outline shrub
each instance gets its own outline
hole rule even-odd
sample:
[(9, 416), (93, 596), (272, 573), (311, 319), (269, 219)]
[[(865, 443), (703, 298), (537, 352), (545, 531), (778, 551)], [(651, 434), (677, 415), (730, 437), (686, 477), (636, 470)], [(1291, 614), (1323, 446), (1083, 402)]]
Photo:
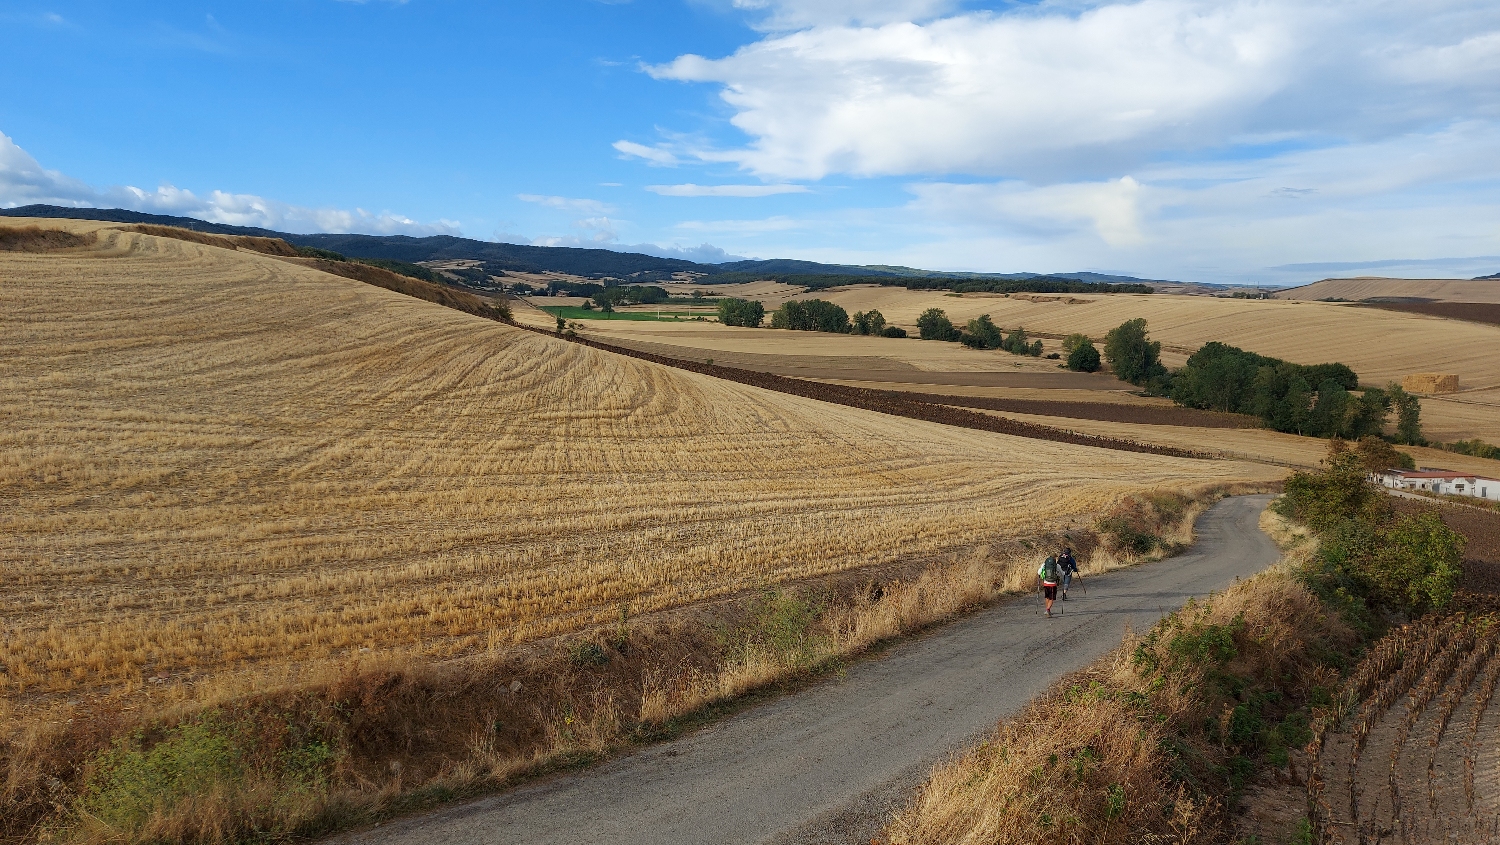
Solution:
[(1491, 445), (1478, 438), (1467, 440), (1461, 440), (1447, 444), (1442, 444), (1441, 448), (1455, 453), (1490, 459), (1500, 459), (1500, 446)]
[[(1101, 362), (1098, 349), (1084, 336), (1081, 342), (1073, 347), (1068, 353), (1066, 365), (1069, 370), (1092, 373), (1099, 370)], [(1075, 334), (1073, 337), (1083, 337)]]
[(349, 259), (342, 254), (334, 251), (306, 246), (294, 247), (298, 255), (304, 257), (317, 258), (334, 261), (346, 261)]
[(718, 305), (718, 316), (720, 321), (723, 325), (758, 328), (762, 324), (765, 314), (764, 306), (761, 302), (735, 298), (727, 298), (720, 301)]
[(908, 334), (905, 329), (894, 326), (886, 326), (884, 330), (881, 332), (881, 336), (889, 338), (906, 338)]
[(1366, 470), (1359, 456), (1347, 450), (1340, 440), (1331, 444), (1330, 454), (1324, 461), (1325, 469), (1314, 472), (1295, 472), (1285, 483), (1285, 494), (1277, 503), (1277, 509), (1284, 515), (1303, 522), (1315, 531), (1329, 531), (1347, 520), (1359, 519), (1378, 524), (1389, 520), (1390, 504), (1385, 494), (1366, 478)]
[(942, 309), (934, 308), (929, 308), (918, 317), (917, 324), (920, 338), (924, 340), (954, 341), (959, 340), (960, 334), (946, 314)]
[(1365, 566), (1365, 574), (1380, 601), (1393, 606), (1405, 606), (1416, 612), (1443, 608), (1453, 597), (1460, 574), (1465, 538), (1446, 526), (1436, 511), (1429, 510), (1420, 513), (1403, 515), (1381, 534), (1378, 550)]

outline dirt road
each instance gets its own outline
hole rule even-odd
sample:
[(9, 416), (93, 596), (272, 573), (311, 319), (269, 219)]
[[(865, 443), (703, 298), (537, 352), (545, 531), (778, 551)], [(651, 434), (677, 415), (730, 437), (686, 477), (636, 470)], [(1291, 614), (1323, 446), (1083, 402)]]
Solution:
[(339, 838), (336, 842), (404, 845), (430, 842), (549, 845), (665, 845), (757, 843), (868, 843), (896, 806), (906, 800), (932, 764), (1022, 706), (1062, 674), (1081, 667), (1118, 644), (1125, 626), (1144, 631), (1164, 612), (1264, 569), (1278, 557), (1276, 547), (1256, 526), (1268, 496), (1246, 496), (1223, 500), (1198, 519), (1196, 545), (1176, 558), (1088, 579), (1087, 597), (1076, 585), (1059, 618), (1039, 617), (1034, 599), (1010, 601), (892, 648), (883, 656), (851, 666), (846, 675), (750, 710), (695, 733), (580, 773), (560, 776), (513, 791)]

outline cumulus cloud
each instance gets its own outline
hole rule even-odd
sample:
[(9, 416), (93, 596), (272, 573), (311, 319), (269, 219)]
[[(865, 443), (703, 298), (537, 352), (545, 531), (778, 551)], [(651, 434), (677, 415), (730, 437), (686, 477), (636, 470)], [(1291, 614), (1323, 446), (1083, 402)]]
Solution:
[[(647, 70), (658, 79), (716, 84), (734, 114), (730, 122), (750, 138), (744, 146), (716, 149), (669, 141), (650, 147), (631, 143), (629, 153), (646, 158), (730, 162), (766, 178), (818, 179), (829, 174), (886, 175), (965, 173), (1041, 179), (1092, 168), (1101, 176), (1151, 159), (1162, 151), (1232, 145), (1254, 138), (1335, 134), (1369, 137), (1412, 130), (1435, 119), (1500, 115), (1500, 6), (1480, 0), (1342, 0), (1318, 5), (1284, 0), (1146, 0), (1098, 5), (1075, 13), (1075, 5), (1020, 7), (1004, 13), (966, 13), (920, 23), (891, 21), (878, 26), (820, 25), (770, 35), (718, 60), (689, 54)], [(812, 2), (786, 5), (785, 10), (813, 8)]]
[(689, 183), (674, 185), (646, 185), (646, 190), (665, 196), (686, 197), (760, 197), (783, 194), (806, 193), (810, 190), (804, 185), (782, 184), (761, 185), (745, 184), (713, 185), (700, 185)]
[(1488, 256), (1500, 253), (1500, 205), (1494, 198), (1494, 186), (1500, 183), (1500, 123), (1472, 121), (1430, 132), (1310, 149), (1292, 149), (1254, 160), (1168, 162), (1145, 166), (1122, 179), (1033, 185), (1017, 180), (978, 183), (922, 182), (908, 186), (915, 198), (902, 212), (912, 224), (935, 223), (945, 228), (944, 266), (981, 269), (996, 256), (1054, 269), (1134, 267), (1135, 274), (1223, 281), (1308, 281), (1308, 269), (1333, 259), (1352, 268), (1402, 267), (1405, 272), (1446, 272), (1475, 275), (1484, 262), (1450, 256)]
[(445, 220), (425, 224), (390, 212), (372, 213), (362, 209), (311, 208), (293, 205), (250, 194), (236, 194), (215, 190), (203, 196), (168, 184), (151, 191), (129, 185), (99, 189), (54, 170), (47, 170), (9, 137), (0, 132), (0, 206), (13, 207), (34, 203), (78, 207), (125, 208), (138, 211), (192, 217), (220, 224), (256, 227), (294, 232), (350, 232), (412, 235), (459, 234), (459, 223)]

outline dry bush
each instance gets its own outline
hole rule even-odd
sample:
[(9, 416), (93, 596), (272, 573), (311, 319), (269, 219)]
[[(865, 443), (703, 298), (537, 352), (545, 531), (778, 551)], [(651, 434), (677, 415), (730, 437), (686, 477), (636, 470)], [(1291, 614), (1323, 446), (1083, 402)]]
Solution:
[(1245, 777), (1251, 756), (1283, 754), (1296, 724), (1289, 718), (1325, 678), (1319, 663), (1328, 652), (1353, 647), (1354, 635), (1281, 568), (1170, 616), (1144, 637), (1127, 641), (1119, 650), (1064, 680), (1002, 726), (990, 740), (935, 770), (912, 805), (896, 819), (889, 831), (891, 843), (1062, 843), (1217, 842), (1226, 832), (1226, 805)]
[(36, 226), (22, 226), (16, 227), (0, 226), (0, 251), (23, 252), (35, 253), (91, 246), (95, 242), (96, 237), (92, 232), (78, 233), (55, 229), (46, 229)]

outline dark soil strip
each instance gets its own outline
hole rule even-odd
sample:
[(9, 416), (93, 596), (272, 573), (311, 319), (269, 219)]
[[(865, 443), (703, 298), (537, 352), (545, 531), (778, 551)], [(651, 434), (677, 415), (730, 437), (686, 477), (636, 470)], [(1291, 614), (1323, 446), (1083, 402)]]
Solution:
[(1493, 325), (1500, 325), (1500, 304), (1455, 302), (1378, 302), (1368, 301), (1359, 304), (1365, 307), (1370, 307), (1406, 313), (1414, 313)]
[(1178, 407), (1113, 403), (941, 395), (921, 393), (904, 394), (925, 402), (997, 411), (1124, 423), (1240, 429), (1261, 427), (1259, 420), (1249, 416)]
[[(996, 417), (947, 405), (913, 399), (910, 394), (892, 391), (880, 391), (807, 381), (773, 374), (677, 359), (575, 337), (571, 341), (590, 347), (650, 362), (788, 394), (903, 417), (953, 426), (1031, 438), (1124, 451), (1187, 458), (1214, 459), (1216, 455), (1114, 438), (1092, 436), (1055, 428)], [(524, 326), (516, 326), (557, 338), (555, 333)]]

